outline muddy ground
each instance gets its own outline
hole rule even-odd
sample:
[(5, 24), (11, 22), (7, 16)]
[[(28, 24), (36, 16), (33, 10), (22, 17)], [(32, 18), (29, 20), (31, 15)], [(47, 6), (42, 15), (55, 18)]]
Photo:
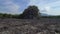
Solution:
[(60, 34), (60, 19), (50, 18), (40, 18), (42, 19), (37, 20), (39, 19), (0, 19), (0, 34)]

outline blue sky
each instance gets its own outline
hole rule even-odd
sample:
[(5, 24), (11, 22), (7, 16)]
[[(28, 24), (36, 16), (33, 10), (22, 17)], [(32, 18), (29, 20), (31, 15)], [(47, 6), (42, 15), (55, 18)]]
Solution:
[(23, 12), (25, 8), (26, 8), (30, 5), (34, 5), (38, 6), (39, 9), (41, 13), (43, 13), (51, 15), (60, 15), (60, 0), (0, 0), (0, 13), (8, 13), (15, 14), (19, 14)]

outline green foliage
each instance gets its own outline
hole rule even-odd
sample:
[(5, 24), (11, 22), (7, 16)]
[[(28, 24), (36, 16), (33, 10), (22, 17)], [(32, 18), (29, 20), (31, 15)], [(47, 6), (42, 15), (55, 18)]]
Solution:
[(38, 10), (37, 6), (29, 6), (28, 8), (24, 10), (24, 11), (20, 16), (19, 14), (19, 18), (26, 19), (33, 19), (38, 18), (39, 14), (39, 8)]
[(42, 16), (42, 18), (60, 18), (60, 16)]
[(24, 14), (20, 14), (20, 16), (19, 14), (17, 18), (22, 19), (24, 18)]
[(26, 19), (37, 19), (38, 18), (39, 19), (40, 18), (39, 14), (40, 16), (39, 11), (39, 10), (37, 6), (30, 6), (26, 9), (25, 9), (23, 13), (19, 15), (15, 15), (9, 14), (4, 14), (0, 13), (0, 18), (15, 18)]
[(6, 14), (0, 13), (0, 18), (13, 18), (14, 15), (10, 14), (8, 14), (4, 13)]
[(0, 13), (0, 18), (12, 18), (25, 19), (34, 19), (47, 18), (60, 18), (60, 14), (59, 16), (41, 16), (39, 10), (37, 6), (30, 6), (26, 9), (25, 9), (23, 13), (18, 15), (17, 14), (13, 15), (12, 14), (8, 14), (4, 13), (6, 14)]

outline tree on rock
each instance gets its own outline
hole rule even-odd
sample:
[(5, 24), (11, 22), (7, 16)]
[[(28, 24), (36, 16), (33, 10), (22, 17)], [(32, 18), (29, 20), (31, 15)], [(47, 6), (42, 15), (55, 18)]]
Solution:
[(21, 14), (19, 18), (24, 19), (34, 19), (39, 17), (40, 19), (39, 12), (39, 8), (38, 10), (37, 6), (29, 6), (28, 8), (24, 10), (23, 14)]

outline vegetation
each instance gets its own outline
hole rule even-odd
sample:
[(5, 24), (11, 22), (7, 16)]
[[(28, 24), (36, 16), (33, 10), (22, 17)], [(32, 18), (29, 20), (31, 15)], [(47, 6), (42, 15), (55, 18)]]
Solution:
[(0, 13), (0, 18), (13, 18), (26, 19), (34, 19), (47, 18), (60, 18), (60, 16), (41, 16), (41, 15), (37, 6), (30, 6), (26, 9), (25, 9), (23, 13), (18, 15), (14, 14), (16, 15), (8, 14), (4, 13), (6, 14)]
[(0, 13), (0, 18), (15, 18), (26, 19), (37, 19), (38, 18), (39, 19), (40, 18), (39, 9), (38, 10), (37, 6), (30, 6), (26, 9), (25, 9), (23, 13), (19, 15), (15, 15), (9, 14), (4, 14)]
[(39, 12), (39, 8), (38, 10), (37, 6), (29, 6), (28, 8), (24, 10), (24, 11), (20, 16), (19, 14), (19, 18), (26, 19), (33, 19), (40, 18)]
[(60, 16), (42, 16), (42, 18), (60, 18)]
[(5, 13), (6, 14), (0, 13), (0, 18), (17, 18), (18, 15), (7, 14)]

